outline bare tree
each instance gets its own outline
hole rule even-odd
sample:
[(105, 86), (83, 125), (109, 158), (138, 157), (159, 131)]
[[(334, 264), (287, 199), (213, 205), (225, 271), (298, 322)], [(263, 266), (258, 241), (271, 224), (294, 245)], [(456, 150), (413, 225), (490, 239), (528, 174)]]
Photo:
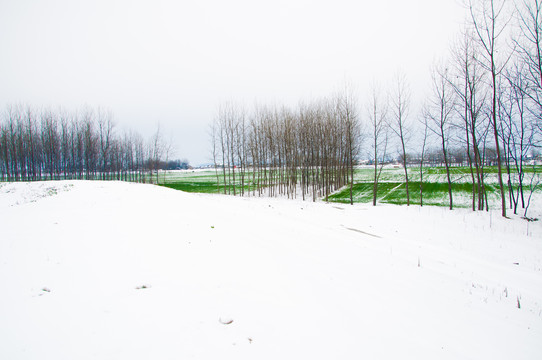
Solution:
[[(157, 129), (151, 139), (151, 143), (149, 149), (149, 161), (151, 165), (150, 167), (151, 173), (154, 172), (156, 173), (156, 182), (158, 185), (159, 179), (159, 165), (162, 158), (164, 149), (162, 135), (160, 129), (160, 124), (158, 124)], [(151, 178), (152, 181), (152, 175)]]
[(480, 149), (480, 145), (485, 137), (487, 127), (483, 121), (482, 111), (485, 107), (487, 90), (484, 81), (485, 74), (480, 68), (480, 63), (475, 59), (479, 58), (478, 44), (474, 40), (474, 34), (467, 29), (453, 48), (452, 53), (454, 67), (455, 80), (450, 83), (456, 95), (457, 114), (463, 121), (464, 127), (466, 151), (472, 182), (472, 210), (476, 211), (476, 200), (478, 200), (478, 210), (483, 210), (485, 201), (484, 168)]
[(499, 58), (497, 53), (500, 47), (500, 41), (509, 20), (504, 19), (506, 0), (469, 0), (469, 6), (472, 23), (476, 37), (483, 50), (482, 56), (479, 60), (482, 66), (490, 73), (491, 81), (492, 96), (490, 112), (490, 116), (493, 128), (493, 132), (497, 159), (498, 177), (501, 199), (501, 206), (502, 216), (506, 218), (506, 201), (502, 176), (502, 172), (501, 151), (499, 139), (499, 129), (497, 113), (498, 79), (508, 60)]
[(167, 184), (167, 170), (168, 170), (167, 166), (170, 156), (174, 150), (173, 147), (173, 139), (170, 137), (169, 141), (165, 141), (163, 144), (163, 153), (165, 153), (165, 162), (166, 166), (165, 166), (163, 179), (163, 184)]
[[(348, 178), (350, 197), (350, 204), (353, 205), (354, 166), (355, 159), (356, 159), (359, 152), (360, 126), (355, 98), (352, 88), (345, 84), (345, 91), (337, 97), (340, 124), (339, 125), (339, 131), (344, 131), (345, 143), (344, 155), (346, 159), (346, 174)], [(342, 147), (336, 143), (335, 150), (340, 152)], [(339, 153), (338, 155), (339, 159), (341, 156)], [(340, 172), (340, 169), (335, 170)]]
[(532, 100), (535, 105), (536, 110), (532, 111), (533, 114), (539, 121), (538, 125), (541, 130), (542, 98), (542, 48), (540, 43), (542, 35), (542, 1), (538, 0), (522, 0), (519, 6), (516, 7), (520, 32), (520, 36), (514, 40), (515, 46), (520, 58), (526, 69), (525, 74), (526, 86), (523, 90), (528, 97)]
[(421, 150), (420, 155), (420, 182), (419, 186), (420, 194), (420, 206), (423, 206), (423, 177), (424, 163), (426, 151), (426, 147), (428, 136), (428, 128), (429, 130), (428, 122), (428, 118), (425, 116), (423, 116), (423, 133)]
[(98, 109), (97, 113), (97, 117), (99, 137), (100, 151), (102, 179), (104, 180), (106, 179), (106, 175), (109, 171), (108, 165), (109, 155), (110, 150), (113, 140), (113, 129), (114, 125), (112, 121), (112, 115), (110, 111), (105, 111)]
[(58, 122), (56, 116), (52, 111), (49, 110), (42, 113), (41, 120), (41, 137), (44, 150), (45, 167), (51, 180), (56, 179), (59, 172), (60, 152), (60, 138), (58, 132)]
[(525, 70), (525, 63), (521, 62), (516, 62), (505, 74), (506, 82), (502, 86), (502, 92), (499, 104), (502, 114), (501, 131), (501, 135), (504, 146), (504, 156), (506, 164), (508, 176), (508, 183), (511, 208), (516, 215), (519, 201), (521, 199), (521, 207), (525, 208), (524, 184), (525, 174), (525, 161), (535, 143), (536, 133), (536, 129), (535, 118), (530, 114), (529, 109), (530, 102), (527, 93), (528, 85), (527, 74)]
[(406, 195), (407, 205), (410, 205), (409, 182), (407, 167), (407, 159), (406, 144), (410, 135), (410, 124), (408, 120), (408, 114), (410, 106), (410, 99), (411, 93), (405, 75), (402, 73), (397, 73), (394, 80), (394, 87), (390, 98), (391, 110), (392, 115), (389, 120), (389, 128), (395, 133), (399, 140), (400, 144), (400, 150), (405, 176)]
[(210, 132), (211, 136), (212, 152), (212, 156), (215, 172), (217, 184), (217, 192), (221, 191), (220, 190), (220, 183), (218, 171), (218, 165), (217, 161), (218, 151), (218, 136), (217, 132), (219, 131), (217, 121), (216, 123), (216, 120), (212, 123)]
[(445, 167), (448, 185), (449, 205), (449, 209), (453, 210), (452, 182), (451, 180), (449, 159), (447, 147), (451, 125), (452, 112), (454, 111), (453, 97), (453, 93), (450, 87), (448, 77), (448, 70), (443, 64), (439, 64), (432, 69), (432, 92), (427, 101), (428, 101), (424, 110), (424, 118), (428, 119), (429, 129), (439, 137), (441, 141), (441, 146)]
[(375, 82), (372, 87), (367, 109), (368, 116), (371, 132), (371, 141), (372, 153), (369, 155), (372, 157), (374, 169), (373, 186), (373, 206), (376, 206), (379, 180), (383, 167), (386, 155), (388, 140), (388, 129), (386, 121), (387, 113), (386, 101), (382, 102), (380, 96), (380, 91)]

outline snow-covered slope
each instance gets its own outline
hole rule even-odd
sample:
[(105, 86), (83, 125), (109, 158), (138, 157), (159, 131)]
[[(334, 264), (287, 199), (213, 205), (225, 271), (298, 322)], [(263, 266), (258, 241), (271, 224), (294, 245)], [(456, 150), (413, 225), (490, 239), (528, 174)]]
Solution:
[(271, 199), (243, 198), (190, 194), (149, 185), (123, 183), (78, 181), (0, 184), (0, 359), (435, 359), (542, 359), (542, 225), (517, 218), (506, 220), (494, 214), (436, 208), (356, 205), (352, 206)]

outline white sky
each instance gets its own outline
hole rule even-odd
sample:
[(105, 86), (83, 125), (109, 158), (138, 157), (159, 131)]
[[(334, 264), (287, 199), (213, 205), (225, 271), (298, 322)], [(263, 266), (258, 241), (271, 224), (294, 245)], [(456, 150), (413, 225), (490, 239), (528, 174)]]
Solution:
[(251, 105), (255, 102), (287, 104), (331, 94), (346, 80), (357, 87), (361, 104), (369, 83), (376, 79), (386, 85), (400, 68), (411, 83), (414, 99), (421, 99), (429, 79), (429, 67), (437, 58), (445, 56), (465, 17), (465, 12), (459, 0), (334, 0), (330, 1), (286, 0), (263, 1), (249, 0), (152, 1), (116, 0), (77, 1), (69, 0), (0, 0), (0, 107), (15, 103), (76, 109), (86, 105), (111, 109), (118, 129), (133, 129), (148, 138), (158, 124), (173, 140), (177, 158), (187, 158), (194, 165), (210, 161), (208, 128), (220, 102), (232, 100)]

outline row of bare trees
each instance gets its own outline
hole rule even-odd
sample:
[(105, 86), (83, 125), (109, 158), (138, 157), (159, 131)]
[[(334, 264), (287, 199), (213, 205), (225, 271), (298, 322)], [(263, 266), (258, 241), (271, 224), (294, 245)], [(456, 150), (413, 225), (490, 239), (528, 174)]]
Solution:
[[(225, 194), (248, 196), (262, 196), (260, 195), (311, 198), (326, 197), (334, 191), (348, 184), (352, 187), (354, 165), (359, 149), (359, 122), (353, 97), (347, 89), (343, 94), (308, 104), (300, 105), (296, 108), (256, 106), (250, 114), (243, 108), (230, 103), (221, 106), (212, 128), (212, 141), (213, 157), (219, 189)], [(351, 201), (353, 203), (352, 190), (350, 187)]]
[[(409, 182), (407, 167), (407, 152), (415, 153), (414, 147), (405, 151), (406, 146), (411, 146), (411, 135), (414, 131), (418, 134), (416, 146), (419, 150), (416, 156), (422, 180), (424, 160), (427, 155), (428, 138), (438, 142), (441, 150), (448, 186), (449, 208), (454, 208), (453, 200), (450, 149), (462, 148), (466, 156), (472, 190), (472, 210), (488, 209), (488, 199), (486, 185), (488, 158), (495, 156), (496, 172), (502, 216), (509, 207), (516, 214), (519, 206), (526, 210), (539, 178), (536, 167), (529, 157), (540, 149), (542, 128), (542, 50), (539, 42), (542, 32), (542, 0), (467, 0), (468, 21), (462, 34), (453, 46), (449, 58), (433, 67), (431, 87), (416, 122), (409, 116), (410, 92), (404, 76), (397, 76), (387, 98), (383, 99), (376, 85), (369, 99), (367, 115), (371, 147), (370, 156), (374, 165), (374, 191), (373, 204), (376, 204), (376, 197), (382, 161), (389, 150), (388, 143), (395, 144), (405, 170), (406, 202), (410, 203)], [(423, 192), (423, 181), (420, 182), (420, 198)]]
[(162, 157), (163, 147), (158, 131), (150, 143), (146, 143), (140, 135), (133, 132), (118, 134), (115, 130), (111, 112), (88, 109), (81, 112), (73, 113), (48, 110), (38, 111), (28, 106), (9, 106), (0, 118), (0, 181), (30, 181), (50, 179), (98, 179), (107, 180), (111, 179), (140, 182), (152, 181), (152, 172), (156, 173)]
[[(540, 138), (542, 106), (539, 100), (542, 93), (541, 71), (540, 32), (542, 25), (540, 0), (524, 0), (513, 2), (502, 0), (469, 0), (470, 21), (461, 39), (452, 52), (451, 75), (444, 65), (434, 71), (434, 77), (439, 84), (437, 93), (440, 104), (455, 111), (464, 131), (472, 183), (472, 208), (487, 209), (488, 203), (485, 189), (481, 147), (487, 140), (495, 150), (502, 216), (506, 216), (508, 198), (509, 207), (516, 214), (519, 202), (525, 211), (528, 207), (524, 191), (527, 157), (532, 150), (540, 146)], [(447, 134), (446, 129), (452, 127), (445, 121), (436, 121), (443, 130), (441, 136), (443, 145)], [(533, 190), (535, 174), (531, 174), (529, 186), (529, 200)], [(452, 195), (450, 191), (450, 209), (452, 206)], [(532, 172), (538, 170), (533, 165)], [(504, 177), (508, 179), (505, 186)]]

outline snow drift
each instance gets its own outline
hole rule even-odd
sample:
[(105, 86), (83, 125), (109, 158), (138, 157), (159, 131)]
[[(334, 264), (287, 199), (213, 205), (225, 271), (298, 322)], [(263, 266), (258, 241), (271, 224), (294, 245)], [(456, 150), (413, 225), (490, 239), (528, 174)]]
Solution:
[(361, 359), (540, 359), (542, 355), (542, 229), (540, 222), (500, 218), (497, 214), (424, 207), (342, 205), (282, 200), (190, 194), (149, 185), (114, 182), (63, 181), (0, 184), (0, 359)]

